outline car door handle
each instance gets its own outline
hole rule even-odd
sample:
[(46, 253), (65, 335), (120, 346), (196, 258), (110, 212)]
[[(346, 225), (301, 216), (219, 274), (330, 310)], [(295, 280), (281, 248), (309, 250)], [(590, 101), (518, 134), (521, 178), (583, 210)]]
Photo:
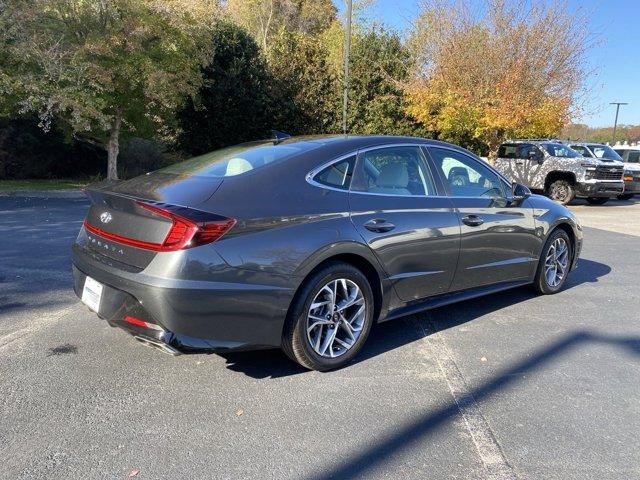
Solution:
[(383, 219), (374, 219), (365, 223), (364, 226), (367, 229), (373, 232), (382, 233), (390, 231), (394, 229), (395, 225)]
[(469, 215), (462, 218), (462, 222), (467, 225), (470, 226), (479, 226), (481, 225), (485, 222), (482, 218), (475, 215)]

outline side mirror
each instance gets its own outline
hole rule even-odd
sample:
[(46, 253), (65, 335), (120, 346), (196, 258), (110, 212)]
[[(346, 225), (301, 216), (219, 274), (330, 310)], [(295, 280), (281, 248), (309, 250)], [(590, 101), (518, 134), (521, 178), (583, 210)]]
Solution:
[(517, 183), (512, 183), (512, 192), (511, 205), (518, 206), (523, 203), (526, 199), (530, 197), (532, 193), (528, 187), (524, 185)]

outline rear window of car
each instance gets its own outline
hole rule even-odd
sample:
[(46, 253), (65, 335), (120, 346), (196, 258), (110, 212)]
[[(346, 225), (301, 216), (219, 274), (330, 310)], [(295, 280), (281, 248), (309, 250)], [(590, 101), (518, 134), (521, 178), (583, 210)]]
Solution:
[(208, 177), (228, 177), (240, 175), (284, 160), (304, 151), (302, 146), (294, 144), (275, 144), (271, 142), (254, 142), (247, 144), (243, 144), (214, 151), (170, 166), (159, 170), (162, 173), (180, 175), (188, 175)]
[(516, 158), (518, 147), (517, 145), (509, 144), (504, 144), (499, 147), (498, 153), (498, 157), (501, 158)]

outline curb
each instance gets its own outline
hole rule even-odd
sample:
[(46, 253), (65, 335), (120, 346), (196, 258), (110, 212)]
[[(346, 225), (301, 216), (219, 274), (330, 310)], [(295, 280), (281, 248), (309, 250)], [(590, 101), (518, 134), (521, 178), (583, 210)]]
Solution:
[(8, 197), (19, 198), (53, 198), (74, 199), (85, 198), (84, 191), (71, 189), (67, 190), (19, 190), (0, 190), (0, 198)]

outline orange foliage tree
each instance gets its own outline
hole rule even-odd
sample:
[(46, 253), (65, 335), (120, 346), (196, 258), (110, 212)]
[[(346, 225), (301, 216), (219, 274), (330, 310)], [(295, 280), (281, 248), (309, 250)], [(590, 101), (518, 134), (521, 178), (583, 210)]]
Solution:
[(524, 0), (507, 1), (487, 0), (478, 10), (478, 2), (459, 0), (453, 3), (442, 0), (430, 0), (422, 3), (420, 13), (409, 41), (417, 62), (417, 68), (405, 87), (408, 100), (408, 112), (424, 124), (438, 138), (466, 146), (482, 154), (492, 153), (505, 138), (556, 136), (579, 109), (584, 95), (583, 81), (586, 75), (583, 58), (593, 40), (583, 26), (581, 11), (571, 13), (563, 4), (532, 5)]

